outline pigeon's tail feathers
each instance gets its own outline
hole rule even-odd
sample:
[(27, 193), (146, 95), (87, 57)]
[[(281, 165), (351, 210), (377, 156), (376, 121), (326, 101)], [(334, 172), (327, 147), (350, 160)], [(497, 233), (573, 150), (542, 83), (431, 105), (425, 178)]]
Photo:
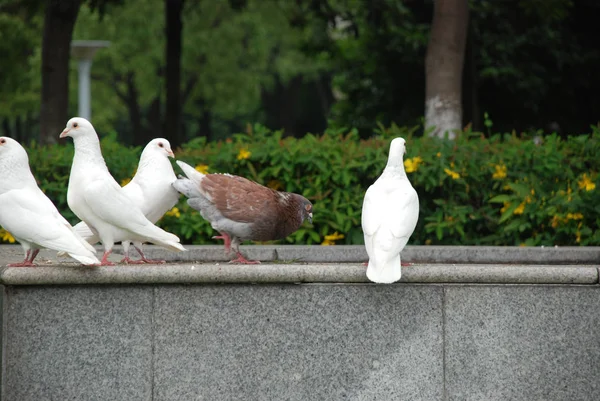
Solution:
[(390, 259), (383, 260), (379, 260), (372, 258), (369, 259), (366, 275), (371, 282), (389, 284), (400, 280), (401, 276), (401, 265), (400, 254)]
[(69, 252), (68, 255), (85, 265), (89, 265), (100, 264), (100, 261), (92, 254), (85, 254)]
[(178, 241), (164, 240), (150, 240), (148, 241), (153, 243), (153, 244), (161, 246), (169, 250), (176, 252), (182, 251), (186, 251), (186, 250)]
[(73, 227), (74, 232), (81, 237), (87, 245), (94, 244), (100, 241), (100, 239), (89, 227), (85, 222), (81, 221)]
[(176, 161), (176, 162), (182, 170), (187, 177), (188, 178), (194, 182), (199, 185), (202, 180), (204, 179), (205, 175), (206, 174), (201, 173), (195, 169), (195, 168), (184, 162), (179, 160)]
[(143, 237), (136, 240), (144, 239), (144, 241), (150, 242), (154, 244), (176, 252), (181, 251), (186, 251), (186, 249), (180, 244), (180, 240), (177, 236), (162, 229), (150, 223), (144, 231), (137, 234)]
[(202, 196), (199, 190), (198, 184), (187, 178), (180, 178), (172, 183), (172, 186), (179, 192), (183, 194), (188, 198), (194, 198)]

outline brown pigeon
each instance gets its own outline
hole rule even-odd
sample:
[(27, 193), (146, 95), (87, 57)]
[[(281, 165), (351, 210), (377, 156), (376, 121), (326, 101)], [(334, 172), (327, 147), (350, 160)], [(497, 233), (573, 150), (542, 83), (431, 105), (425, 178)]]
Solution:
[(181, 161), (176, 161), (188, 178), (179, 177), (172, 185), (175, 189), (186, 196), (191, 207), (199, 211), (202, 217), (210, 222), (213, 228), (222, 235), (214, 237), (225, 240), (225, 249), (228, 254), (232, 247), (238, 256), (230, 263), (256, 264), (261, 262), (247, 260), (239, 251), (239, 244), (245, 240), (264, 241), (282, 239), (297, 230), (307, 218), (312, 223), (312, 203), (305, 198), (295, 193), (279, 192), (242, 177), (226, 174), (202, 174), (189, 165)]

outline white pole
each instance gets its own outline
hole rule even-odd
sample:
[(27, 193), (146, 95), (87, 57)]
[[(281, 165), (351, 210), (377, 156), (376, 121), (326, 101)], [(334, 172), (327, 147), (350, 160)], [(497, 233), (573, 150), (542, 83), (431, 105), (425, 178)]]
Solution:
[(90, 76), (92, 63), (92, 59), (80, 59), (78, 62), (78, 115), (90, 121), (91, 121), (91, 103)]

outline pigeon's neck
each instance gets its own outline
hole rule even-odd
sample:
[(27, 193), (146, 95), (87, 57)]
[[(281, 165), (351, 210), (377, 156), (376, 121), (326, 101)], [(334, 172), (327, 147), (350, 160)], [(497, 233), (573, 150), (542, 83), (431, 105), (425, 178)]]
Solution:
[(403, 159), (400, 157), (390, 157), (384, 170), (382, 175), (387, 175), (402, 176), (406, 177), (406, 172), (405, 172)]
[(4, 193), (11, 190), (25, 187), (32, 184), (37, 185), (35, 179), (32, 175), (27, 158), (24, 160), (20, 157), (9, 157), (11, 156), (0, 159), (0, 170), (2, 173), (2, 178), (0, 181), (0, 194)]
[(153, 157), (149, 155), (142, 154), (137, 168), (136, 177), (152, 177), (156, 179), (160, 177), (167, 177), (173, 182), (176, 178), (169, 160), (165, 157)]
[(106, 164), (101, 152), (100, 143), (97, 136), (87, 136), (85, 137), (78, 137), (74, 139), (75, 151), (73, 162), (74, 165), (87, 165), (94, 164), (92, 165), (102, 166), (107, 170)]

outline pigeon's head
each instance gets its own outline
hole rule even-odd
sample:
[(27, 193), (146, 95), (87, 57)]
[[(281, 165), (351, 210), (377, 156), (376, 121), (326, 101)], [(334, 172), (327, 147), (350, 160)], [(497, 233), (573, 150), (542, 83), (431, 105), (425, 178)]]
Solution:
[(74, 138), (80, 136), (90, 132), (95, 132), (94, 128), (90, 122), (84, 118), (80, 117), (75, 117), (70, 119), (67, 123), (66, 128), (62, 132), (59, 137), (61, 138), (70, 137)]
[(144, 151), (145, 152), (149, 152), (153, 154), (162, 155), (169, 157), (174, 158), (174, 154), (171, 148), (170, 142), (166, 139), (162, 138), (156, 138), (149, 142)]
[(302, 221), (307, 220), (311, 223), (312, 223), (313, 213), (313, 206), (311, 202), (307, 199), (297, 194), (292, 194), (295, 195), (299, 200), (299, 201), (301, 209), (301, 213)]
[(8, 152), (23, 151), (24, 151), (24, 148), (15, 140), (11, 138), (3, 136), (4, 137), (0, 137), (0, 154), (7, 154)]
[(20, 144), (20, 143), (13, 139), (8, 137), (2, 136), (0, 139), (0, 159), (11, 160), (17, 160), (28, 161), (28, 157), (26, 152), (24, 148)]
[(393, 139), (390, 146), (390, 156), (398, 156), (402, 158), (406, 152), (406, 140), (400, 137), (396, 137), (398, 138)]

